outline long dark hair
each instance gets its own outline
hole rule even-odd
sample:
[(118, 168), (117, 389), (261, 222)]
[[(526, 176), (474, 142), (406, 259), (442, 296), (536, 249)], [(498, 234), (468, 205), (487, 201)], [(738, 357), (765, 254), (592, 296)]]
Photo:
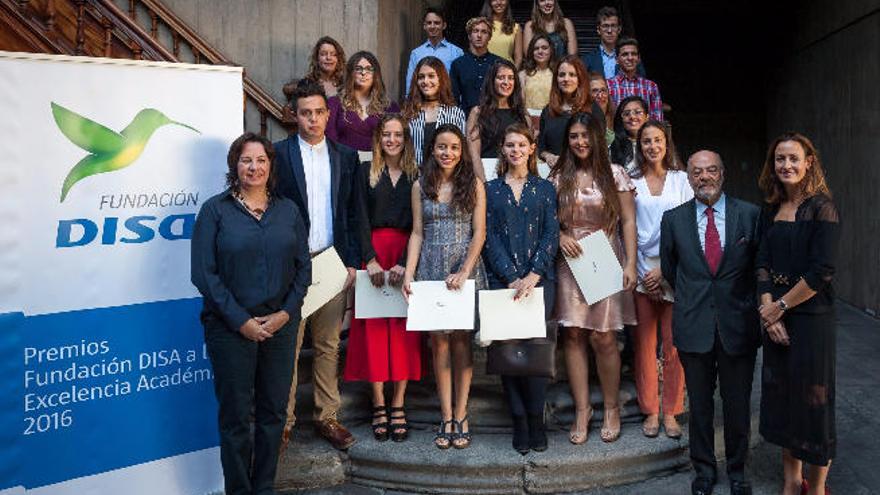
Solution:
[(536, 73), (538, 68), (537, 63), (534, 58), (535, 46), (538, 40), (543, 40), (547, 42), (550, 48), (550, 58), (548, 61), (548, 67), (554, 74), (557, 63), (556, 53), (553, 47), (553, 44), (549, 37), (545, 32), (534, 36), (531, 40), (526, 51), (526, 54), (522, 63), (522, 69), (528, 76), (532, 76)]
[(666, 141), (666, 152), (662, 160), (662, 165), (665, 170), (680, 170), (680, 162), (677, 158), (675, 146), (672, 137), (672, 131), (670, 126), (666, 123), (653, 119), (649, 119), (640, 129), (637, 135), (636, 158), (637, 167), (632, 171), (631, 175), (635, 178), (644, 177), (648, 164), (642, 148), (641, 142), (644, 132), (650, 128), (655, 128), (660, 130), (663, 134)]
[[(514, 21), (510, 4), (510, 0), (507, 0), (505, 11), (502, 15), (502, 32), (505, 34), (509, 34), (513, 33), (516, 24)], [(481, 10), (479, 16), (487, 18), (494, 23), (494, 12), (491, 5), (492, 0), (484, 0), (484, 2)], [(494, 30), (494, 24), (492, 27)]]
[[(621, 207), (616, 185), (606, 148), (601, 121), (589, 113), (576, 113), (569, 119), (565, 129), (563, 144), (559, 158), (550, 175), (556, 181), (559, 207), (559, 218), (571, 218), (575, 207), (578, 184), (577, 171), (582, 170), (589, 170), (603, 197), (604, 204), (603, 213), (604, 218), (603, 229), (609, 233), (614, 232), (620, 218)], [(585, 161), (578, 159), (571, 150), (569, 140), (572, 127), (579, 124), (585, 126), (591, 147), (589, 155)]]
[(490, 68), (485, 77), (480, 97), (479, 109), (478, 126), (472, 129), (472, 134), (477, 132), (477, 136), (469, 136), (473, 139), (479, 136), (488, 136), (497, 135), (500, 123), (496, 113), (499, 108), (499, 101), (501, 97), (498, 93), (495, 84), (495, 79), (502, 68), (508, 68), (513, 74), (513, 91), (506, 100), (515, 120), (526, 125), (529, 120), (526, 109), (521, 88), (521, 83), (516, 71), (514, 64), (507, 60), (502, 59), (495, 62)]
[(421, 111), (424, 101), (421, 91), (418, 87), (418, 74), (422, 67), (426, 65), (434, 69), (438, 77), (438, 93), (437, 95), (439, 104), (445, 106), (453, 106), (457, 105), (452, 92), (451, 80), (443, 62), (437, 57), (429, 56), (420, 60), (413, 71), (408, 97), (404, 103), (402, 113), (405, 118), (410, 120), (418, 116)]
[(451, 203), (454, 208), (467, 212), (473, 212), (476, 202), (476, 189), (477, 179), (475, 175), (473, 166), (462, 131), (455, 124), (443, 124), (437, 128), (430, 142), (429, 148), (430, 152), (423, 164), (421, 180), (421, 187), (425, 195), (433, 201), (438, 201), (439, 195), (439, 186), (442, 180), (440, 167), (433, 155), (433, 151), (437, 139), (441, 134), (452, 133), (459, 139), (461, 147), (461, 158), (452, 175), (453, 189), (453, 194)]
[[(614, 115), (613, 126), (615, 133), (615, 138), (610, 147), (611, 162), (624, 166), (634, 159), (634, 153), (631, 141), (624, 127), (622, 113), (624, 108), (631, 102), (637, 102), (642, 108), (646, 115), (649, 115), (649, 107), (647, 103), (642, 97), (632, 95), (625, 98), (618, 104)], [(609, 97), (609, 104), (611, 103)]]
[(539, 5), (539, 0), (534, 0), (531, 15), (532, 28), (534, 33), (549, 33), (545, 28), (545, 22), (552, 22), (554, 26), (554, 32), (559, 34), (563, 42), (567, 45), (568, 37), (564, 22), (565, 18), (560, 6), (558, 0), (554, 0), (554, 8), (549, 17), (545, 17), (541, 11)]

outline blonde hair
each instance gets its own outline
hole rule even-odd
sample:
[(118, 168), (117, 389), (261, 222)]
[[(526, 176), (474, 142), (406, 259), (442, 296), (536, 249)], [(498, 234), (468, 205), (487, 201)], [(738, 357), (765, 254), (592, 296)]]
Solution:
[(375, 187), (378, 183), (382, 173), (386, 168), (384, 152), (381, 145), (381, 138), (384, 127), (388, 122), (395, 121), (399, 122), (403, 131), (403, 148), (401, 155), (399, 164), (404, 174), (406, 174), (410, 181), (414, 181), (418, 174), (418, 168), (415, 161), (415, 155), (413, 142), (409, 130), (409, 128), (403, 117), (398, 114), (386, 114), (380, 120), (373, 133), (372, 146), (372, 157), (369, 174), (369, 184), (371, 188)]

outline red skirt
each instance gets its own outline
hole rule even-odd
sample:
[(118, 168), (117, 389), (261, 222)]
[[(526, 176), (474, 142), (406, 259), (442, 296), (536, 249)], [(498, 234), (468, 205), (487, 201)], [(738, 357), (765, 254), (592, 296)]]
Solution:
[[(384, 382), (388, 381), (419, 380), (422, 375), (422, 332), (406, 332), (406, 318), (375, 318), (373, 319), (353, 319), (350, 328), (344, 375), (346, 381)], [(404, 230), (389, 228), (379, 228), (372, 231), (372, 244), (376, 252), (376, 259), (383, 269), (388, 270), (396, 265), (408, 242), (409, 232)]]

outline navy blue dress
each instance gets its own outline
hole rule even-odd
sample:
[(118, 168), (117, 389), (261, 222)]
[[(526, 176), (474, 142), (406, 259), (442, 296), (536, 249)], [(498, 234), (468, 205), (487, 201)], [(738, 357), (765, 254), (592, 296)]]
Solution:
[(555, 267), (554, 263), (559, 241), (559, 225), (556, 214), (557, 210), (556, 190), (548, 180), (529, 174), (518, 203), (515, 199), (513, 192), (502, 177), (488, 182), (486, 186), (487, 196), (487, 237), (483, 257), (486, 264), (489, 287), (493, 289), (507, 288), (508, 284), (533, 272), (541, 277), (539, 287), (544, 287), (545, 307), (549, 313), (553, 306), (552, 293), (556, 283), (546, 283), (555, 280)]

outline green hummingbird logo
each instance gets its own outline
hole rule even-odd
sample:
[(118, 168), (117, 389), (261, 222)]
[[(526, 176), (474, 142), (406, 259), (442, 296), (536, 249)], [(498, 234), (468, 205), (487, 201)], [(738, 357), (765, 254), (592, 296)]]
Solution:
[(148, 108), (139, 111), (130, 124), (120, 132), (114, 131), (94, 121), (80, 115), (52, 101), (51, 106), (54, 119), (59, 129), (71, 142), (89, 153), (72, 168), (63, 182), (60, 199), (62, 203), (73, 185), (89, 176), (118, 170), (127, 167), (136, 161), (142, 153), (153, 133), (160, 127), (171, 124), (182, 126), (200, 134), (199, 130), (186, 124), (172, 120), (156, 109)]

